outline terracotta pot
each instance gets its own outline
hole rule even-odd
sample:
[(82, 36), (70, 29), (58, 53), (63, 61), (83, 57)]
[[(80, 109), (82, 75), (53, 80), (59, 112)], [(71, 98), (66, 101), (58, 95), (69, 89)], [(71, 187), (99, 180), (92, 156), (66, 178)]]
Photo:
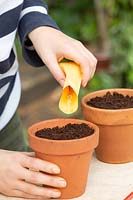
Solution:
[(97, 70), (97, 72), (105, 70), (109, 70), (109, 69), (111, 62), (111, 58), (112, 60), (111, 56), (107, 55), (104, 53), (97, 53), (99, 52), (95, 53), (94, 54), (98, 61), (97, 64), (96, 72)]
[(114, 110), (102, 109), (95, 108), (90, 106), (85, 103), (92, 98), (94, 98), (97, 96), (101, 96), (105, 95), (107, 91), (110, 91), (111, 93), (116, 92), (126, 95), (133, 96), (133, 89), (107, 89), (105, 90), (104, 90), (93, 92), (83, 97), (81, 101), (82, 107), (82, 112), (85, 119), (94, 123), (98, 125), (99, 127), (100, 132), (99, 139), (99, 144), (97, 148), (96, 149), (96, 155), (98, 159), (104, 162), (109, 163), (123, 163), (133, 161), (133, 108), (129, 109)]
[[(67, 199), (77, 197), (83, 194), (85, 190), (87, 179), (88, 172), (91, 159), (93, 150), (98, 144), (98, 136), (99, 130), (97, 126), (89, 122), (83, 120), (73, 119), (55, 119), (51, 120), (48, 120), (37, 123), (31, 126), (28, 131), (29, 133), (29, 143), (31, 147), (35, 152), (37, 157), (44, 160), (49, 161), (58, 165), (61, 169), (61, 171), (60, 176), (66, 179), (67, 183), (67, 187), (61, 190), (62, 196), (61, 194), (61, 199)], [(79, 139), (71, 140), (55, 140), (43, 139), (35, 136), (35, 132), (38, 130), (45, 128), (51, 128), (57, 126), (61, 127), (69, 123), (77, 123), (75, 124), (85, 123), (94, 129), (95, 131), (93, 135)]]

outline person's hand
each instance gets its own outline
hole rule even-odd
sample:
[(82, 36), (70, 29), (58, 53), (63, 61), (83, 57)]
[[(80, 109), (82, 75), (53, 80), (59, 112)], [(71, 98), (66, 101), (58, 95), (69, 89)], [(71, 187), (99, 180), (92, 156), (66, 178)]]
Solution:
[(63, 58), (65, 58), (73, 61), (80, 65), (82, 73), (82, 86), (85, 87), (87, 83), (93, 76), (95, 72), (97, 61), (96, 59), (90, 51), (89, 52), (87, 48), (85, 48), (81, 42), (76, 40), (53, 28), (45, 26), (43, 26), (33, 30), (29, 35), (30, 40), (32, 41), (33, 45), (36, 50), (38, 54), (49, 69), (57, 81), (63, 86), (64, 84), (65, 77), (58, 64)]
[[(4, 150), (0, 150), (0, 193), (1, 193), (8, 196), (14, 196), (29, 199), (34, 199), (39, 200), (37, 199), (43, 200), (41, 199), (55, 198), (59, 198), (60, 194), (59, 190), (54, 188), (54, 187), (60, 188), (66, 186), (66, 183), (64, 179), (55, 175), (60, 173), (60, 171), (59, 167), (54, 164), (38, 159), (34, 157), (34, 153), (24, 153), (9, 151)], [(52, 186), (53, 188), (51, 188), (47, 186)], [(45, 187), (43, 186), (41, 185), (45, 185)], [(51, 175), (54, 174), (54, 176)]]

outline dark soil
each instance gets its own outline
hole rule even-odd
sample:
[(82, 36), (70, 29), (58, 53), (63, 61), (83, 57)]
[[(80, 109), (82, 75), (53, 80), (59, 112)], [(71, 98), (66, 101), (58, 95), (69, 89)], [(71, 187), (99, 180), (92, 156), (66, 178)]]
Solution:
[(58, 126), (51, 128), (45, 128), (36, 132), (35, 135), (38, 137), (50, 139), (55, 140), (66, 140), (77, 139), (89, 136), (93, 134), (94, 133), (94, 129), (93, 129), (84, 123), (78, 124), (72, 124), (70, 123), (65, 126), (61, 127), (59, 127)]
[(107, 92), (104, 96), (100, 97), (96, 97), (89, 100), (91, 101), (87, 101), (87, 105), (98, 108), (105, 109), (122, 109), (133, 108), (133, 96), (129, 96), (127, 95), (125, 96), (122, 94), (115, 92), (112, 94), (109, 92)]

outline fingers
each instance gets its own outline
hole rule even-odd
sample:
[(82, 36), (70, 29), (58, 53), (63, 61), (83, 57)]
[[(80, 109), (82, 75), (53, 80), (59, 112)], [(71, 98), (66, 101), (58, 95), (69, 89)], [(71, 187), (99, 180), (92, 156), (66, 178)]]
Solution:
[(73, 45), (71, 45), (71, 48), (69, 45), (67, 46), (66, 47), (64, 55), (65, 58), (72, 60), (78, 64), (80, 65), (82, 73), (82, 86), (85, 87), (87, 83), (93, 76), (95, 72), (97, 61), (95, 57), (94, 58), (93, 54), (84, 47), (81, 42), (75, 40), (73, 41)]
[(46, 187), (42, 187), (28, 183), (23, 181), (19, 181), (17, 184), (17, 188), (18, 186), (17, 190), (18, 190), (22, 193), (29, 195), (31, 195), (32, 198), (36, 197), (41, 198), (39, 197), (48, 198), (59, 198), (61, 194), (61, 192), (57, 189)]
[(52, 163), (36, 158), (32, 157), (25, 156), (21, 161), (22, 166), (30, 169), (34, 169), (35, 171), (39, 171), (48, 173), (53, 174), (59, 174), (60, 172), (60, 168), (56, 165)]
[(61, 188), (66, 187), (66, 182), (63, 178), (55, 176), (53, 176), (39, 172), (32, 171), (25, 169), (23, 171), (23, 176), (22, 178), (26, 180), (28, 182), (39, 185), (45, 185), (55, 187)]
[(78, 42), (80, 43), (77, 43), (78, 48), (80, 53), (80, 56), (76, 59), (79, 59), (80, 67), (81, 65), (81, 70), (83, 74), (82, 82), (82, 86), (85, 87), (90, 79), (92, 78), (95, 72), (97, 61), (95, 57), (91, 54), (91, 52), (86, 49), (82, 44), (83, 43)]
[(28, 199), (33, 200), (31, 199), (40, 200), (46, 200), (46, 197), (48, 200), (48, 197), (44, 196), (42, 196), (32, 195), (19, 190), (14, 190), (12, 191), (10, 196), (14, 197), (12, 196), (20, 198)]
[(54, 77), (59, 83), (62, 87), (64, 86), (65, 76), (63, 72), (59, 66), (58, 62), (57, 61), (56, 55), (55, 55), (51, 53), (49, 53), (49, 55), (48, 53), (46, 57), (45, 55), (45, 59), (44, 62), (47, 66)]

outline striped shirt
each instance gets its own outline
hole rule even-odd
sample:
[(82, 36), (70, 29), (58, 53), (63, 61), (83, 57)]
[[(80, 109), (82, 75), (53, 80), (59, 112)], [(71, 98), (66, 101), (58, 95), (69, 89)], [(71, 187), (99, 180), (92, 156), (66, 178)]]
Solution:
[(19, 74), (18, 69), (18, 65), (14, 43), (16, 32), (18, 32), (22, 46), (23, 55), (26, 61), (30, 64), (37, 67), (44, 65), (42, 61), (39, 57), (34, 48), (29, 48), (32, 44), (28, 37), (28, 35), (31, 31), (40, 26), (49, 26), (58, 29), (58, 28), (54, 21), (48, 16), (47, 11), (47, 5), (40, 0), (0, 0), (0, 131), (4, 128), (10, 120), (14, 114), (18, 106), (20, 98), (21, 92), (21, 87)]

